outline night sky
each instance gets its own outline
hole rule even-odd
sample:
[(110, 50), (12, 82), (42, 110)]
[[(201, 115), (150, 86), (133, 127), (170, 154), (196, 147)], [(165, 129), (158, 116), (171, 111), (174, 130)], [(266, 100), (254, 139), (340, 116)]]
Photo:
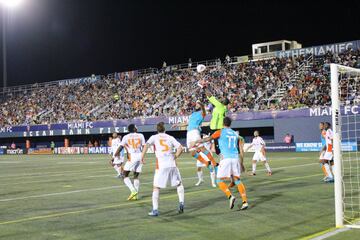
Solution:
[(8, 86), (86, 76), (93, 74), (103, 74), (152, 67), (160, 67), (165, 59), (168, 65), (187, 62), (189, 57), (194, 61), (218, 58), (223, 58), (227, 54), (234, 56), (251, 54), (251, 44), (261, 42), (284, 39), (297, 40), (305, 46), (311, 46), (360, 39), (360, 1), (325, 1), (314, 0), (310, 1), (261, 1), (257, 0), (247, 1), (186, 1), (168, 0), (164, 1), (78, 0), (26, 0), (22, 6), (9, 13), (9, 20), (7, 24), (8, 62)]

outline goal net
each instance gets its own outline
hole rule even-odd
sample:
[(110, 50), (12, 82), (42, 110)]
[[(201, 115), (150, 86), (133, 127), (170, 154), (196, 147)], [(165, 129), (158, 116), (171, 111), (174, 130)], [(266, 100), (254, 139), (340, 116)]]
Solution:
[(330, 63), (331, 79), (332, 118), (333, 132), (334, 136), (333, 141), (334, 160), (335, 190), (335, 217), (337, 227), (349, 226), (350, 227), (360, 228), (360, 154), (359, 150), (360, 138), (360, 69), (352, 68)]

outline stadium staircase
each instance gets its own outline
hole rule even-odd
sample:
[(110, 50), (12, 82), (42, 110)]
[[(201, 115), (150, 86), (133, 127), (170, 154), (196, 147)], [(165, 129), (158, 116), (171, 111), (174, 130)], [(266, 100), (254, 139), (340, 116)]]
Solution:
[(312, 68), (314, 59), (313, 55), (308, 55), (310, 56), (306, 56), (306, 57), (303, 62), (301, 62), (298, 67), (297, 65), (295, 72), (294, 70), (289, 76), (288, 81), (286, 81), (282, 82), (281, 86), (275, 92), (275, 93), (268, 98), (267, 101), (268, 106), (269, 106), (271, 102), (278, 102), (282, 100), (282, 99), (287, 93), (289, 86), (294, 86), (304, 75), (304, 74)]

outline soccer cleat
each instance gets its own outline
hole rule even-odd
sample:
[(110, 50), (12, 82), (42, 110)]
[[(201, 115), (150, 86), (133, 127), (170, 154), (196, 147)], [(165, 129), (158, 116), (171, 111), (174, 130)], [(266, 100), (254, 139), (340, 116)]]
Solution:
[(249, 206), (247, 202), (243, 202), (241, 206), (239, 204), (239, 210), (246, 210)]
[(129, 196), (127, 200), (129, 201), (130, 200), (134, 200), (135, 197), (137, 199), (138, 192), (134, 191), (136, 192), (132, 192)]
[(155, 217), (159, 215), (158, 210), (153, 210), (147, 214), (149, 215), (147, 216), (150, 216)]
[(178, 213), (180, 214), (184, 212), (184, 203), (180, 202), (179, 205), (178, 209)]
[(236, 198), (235, 197), (231, 195), (229, 199), (229, 205), (230, 209), (233, 209), (235, 204)]
[(215, 188), (218, 186), (214, 183), (212, 183), (212, 187)]
[(123, 178), (122, 174), (118, 174), (120, 175), (115, 176), (115, 178), (122, 179)]
[(272, 172), (268, 172), (268, 174), (267, 172), (268, 176), (272, 176)]
[(137, 195), (135, 196), (131, 199), (131, 200), (135, 201), (139, 199), (137, 198), (140, 196)]
[(326, 177), (325, 182), (328, 183), (333, 183), (334, 181), (334, 179), (329, 177)]
[(194, 185), (196, 186), (200, 186), (204, 181), (205, 180), (201, 179)]
[(254, 172), (249, 173), (250, 176), (255, 176), (257, 174)]

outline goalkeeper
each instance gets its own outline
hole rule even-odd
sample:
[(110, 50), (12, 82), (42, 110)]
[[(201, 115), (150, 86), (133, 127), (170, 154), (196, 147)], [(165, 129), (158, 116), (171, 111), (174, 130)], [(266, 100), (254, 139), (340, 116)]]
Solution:
[[(209, 85), (205, 89), (205, 93), (207, 98), (209, 101), (214, 107), (212, 111), (212, 117), (210, 122), (210, 126), (211, 134), (212, 134), (216, 131), (223, 128), (223, 121), (226, 115), (227, 111), (227, 105), (229, 104), (229, 100), (225, 97), (218, 99), (214, 96), (213, 95)], [(218, 141), (217, 139), (214, 139), (214, 145), (216, 154), (219, 155), (220, 151)]]

